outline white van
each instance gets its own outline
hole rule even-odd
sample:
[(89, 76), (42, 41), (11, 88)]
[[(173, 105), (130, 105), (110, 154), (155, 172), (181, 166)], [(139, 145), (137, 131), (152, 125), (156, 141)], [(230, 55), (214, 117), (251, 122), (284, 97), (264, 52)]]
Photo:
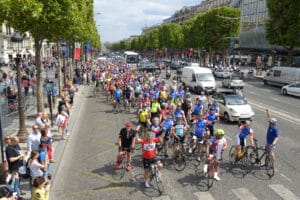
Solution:
[(6, 54), (1, 54), (0, 57), (0, 64), (4, 64), (5, 65), (9, 64), (9, 62), (10, 60), (8, 55)]
[(300, 81), (300, 68), (292, 67), (273, 67), (273, 68), (269, 70), (263, 80), (264, 84), (266, 84), (278, 86), (283, 86), (291, 83), (298, 82)]
[(210, 93), (214, 93), (216, 90), (216, 83), (213, 75), (211, 70), (207, 68), (201, 67), (188, 66), (183, 68), (182, 69), (182, 75), (181, 80), (184, 86), (189, 88), (193, 91), (199, 94), (202, 90), (203, 91), (208, 94)]

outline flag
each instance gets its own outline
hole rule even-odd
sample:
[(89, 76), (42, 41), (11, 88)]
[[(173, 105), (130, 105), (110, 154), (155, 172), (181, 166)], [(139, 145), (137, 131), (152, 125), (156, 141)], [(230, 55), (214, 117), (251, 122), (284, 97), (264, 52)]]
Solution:
[(80, 60), (80, 51), (81, 53), (80, 43), (75, 43), (74, 54), (74, 60)]

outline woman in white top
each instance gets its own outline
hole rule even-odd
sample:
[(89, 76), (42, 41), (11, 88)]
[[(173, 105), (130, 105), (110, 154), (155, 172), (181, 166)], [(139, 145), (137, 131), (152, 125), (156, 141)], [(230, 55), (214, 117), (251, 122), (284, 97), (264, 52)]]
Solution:
[(31, 155), (29, 159), (29, 162), (30, 174), (32, 178), (33, 181), (35, 177), (43, 176), (43, 170), (45, 170), (47, 165), (46, 164), (42, 164), (38, 161), (39, 153), (37, 151), (33, 151), (32, 150)]

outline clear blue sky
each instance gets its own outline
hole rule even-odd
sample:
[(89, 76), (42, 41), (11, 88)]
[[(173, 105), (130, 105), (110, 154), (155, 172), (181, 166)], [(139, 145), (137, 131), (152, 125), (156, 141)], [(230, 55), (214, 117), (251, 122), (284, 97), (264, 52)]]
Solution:
[(98, 30), (100, 33), (102, 42), (115, 42), (129, 37), (132, 35), (140, 35), (142, 29), (145, 25), (150, 26), (160, 23), (165, 19), (173, 15), (176, 10), (180, 10), (184, 6), (188, 6), (199, 5), (202, 0), (94, 0), (94, 12), (99, 14), (95, 14), (95, 18)]

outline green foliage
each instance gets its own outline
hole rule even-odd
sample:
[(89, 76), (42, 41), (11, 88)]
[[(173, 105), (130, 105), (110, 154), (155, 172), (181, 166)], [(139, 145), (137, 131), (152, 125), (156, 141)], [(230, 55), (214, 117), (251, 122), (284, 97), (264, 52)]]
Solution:
[(287, 48), (296, 47), (300, 47), (299, 33), (300, 35), (300, 0), (283, 0), (285, 1), (277, 0), (267, 0), (268, 12), (269, 18), (266, 24), (266, 36), (270, 44), (281, 45)]

